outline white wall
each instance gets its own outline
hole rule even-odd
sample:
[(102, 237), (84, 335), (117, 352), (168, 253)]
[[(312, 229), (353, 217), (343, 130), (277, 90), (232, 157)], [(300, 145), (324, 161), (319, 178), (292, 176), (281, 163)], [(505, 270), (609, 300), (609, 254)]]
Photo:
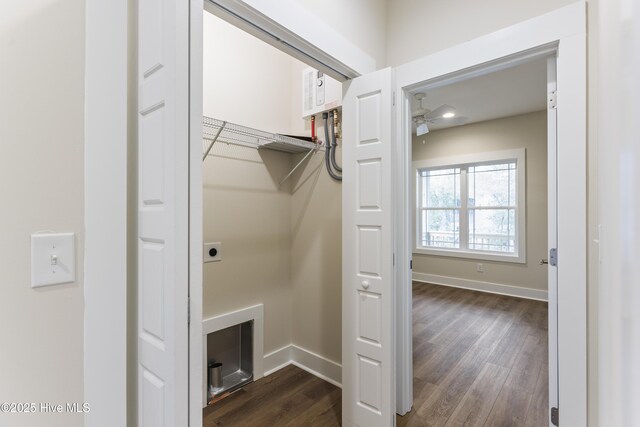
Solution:
[[(291, 178), (291, 267), (293, 314), (292, 343), (341, 365), (342, 249), (342, 185), (330, 178), (324, 166), (324, 152), (318, 152), (299, 168)], [(291, 116), (292, 127), (300, 129), (300, 125), (309, 124), (300, 119), (299, 107), (302, 103), (302, 92), (296, 89), (292, 93), (292, 104), (296, 107)], [(302, 70), (306, 65), (298, 62), (293, 64), (292, 82), (295, 88), (300, 88), (302, 81)], [(316, 117), (318, 139), (324, 140), (324, 128), (321, 117)], [(293, 156), (296, 164), (304, 155)], [(340, 163), (341, 152), (339, 147), (336, 160)]]
[[(217, 143), (204, 165), (204, 226), (206, 242), (223, 241), (223, 261), (204, 265), (204, 318), (260, 303), (265, 305), (265, 354), (291, 343), (339, 363), (341, 359), (341, 308), (341, 186), (329, 178), (324, 168), (322, 151), (315, 155), (279, 188), (278, 183), (302, 157)], [(303, 64), (205, 12), (204, 114), (265, 130), (301, 135), (310, 135), (309, 124), (301, 119)], [(318, 133), (323, 135), (323, 127), (318, 125)]]
[[(204, 92), (203, 107), (204, 115), (267, 131), (287, 134), (292, 133), (291, 112), (294, 107), (291, 103), (293, 87), (292, 81), (293, 65), (298, 62), (286, 54), (211, 14), (204, 12)], [(300, 110), (301, 106), (295, 105), (296, 110)]]
[(402, 64), (426, 55), (475, 38), (573, 3), (576, 0), (545, 0), (527, 1), (491, 0), (479, 1), (457, 0), (388, 0), (387, 5), (387, 65), (393, 66)]
[(377, 69), (384, 68), (386, 62), (387, 12), (387, 0), (329, 0), (325, 1), (307, 0), (293, 0), (321, 19), (343, 36), (352, 42), (375, 60)]
[[(260, 303), (264, 303), (265, 317), (265, 354), (291, 343), (292, 306), (290, 270), (291, 255), (290, 248), (291, 198), (289, 181), (279, 188), (278, 183), (291, 170), (291, 155), (265, 150), (217, 143), (203, 165), (204, 193), (204, 242), (223, 242), (223, 261), (204, 264), (204, 293), (203, 318), (207, 318)], [(263, 130), (281, 133), (292, 133), (292, 85), (291, 81), (294, 59), (235, 27), (208, 13), (204, 13), (204, 115)]]
[[(342, 189), (341, 184), (331, 179), (324, 166), (324, 152), (319, 152), (292, 177), (291, 253), (292, 257), (291, 270), (293, 301), (293, 319), (292, 340), (295, 345), (313, 352), (337, 363), (341, 364), (342, 296)], [(298, 154), (296, 160), (302, 157)]]
[(600, 60), (594, 67), (601, 76), (597, 86), (598, 106), (593, 111), (598, 116), (600, 144), (596, 151), (600, 170), (597, 183), (600, 191), (599, 216), (601, 220), (599, 261), (600, 265), (599, 279), (602, 285), (598, 295), (600, 308), (597, 326), (600, 332), (598, 350), (600, 376), (599, 415), (599, 426), (625, 426), (640, 425), (640, 370), (637, 363), (640, 358), (640, 264), (640, 199), (638, 189), (640, 185), (640, 147), (639, 143), (640, 85), (637, 78), (640, 73), (640, 10), (638, 3), (615, 0), (602, 3), (598, 22), (601, 38), (597, 40)]
[[(0, 269), (2, 276), (0, 291), (0, 333), (3, 339), (0, 354), (0, 402), (83, 402), (83, 211), (84, 51), (84, 0), (31, 0), (18, 2), (3, 2), (0, 18), (0, 184), (0, 232), (3, 244), (0, 248)], [(77, 264), (77, 282), (72, 284), (35, 289), (30, 288), (30, 234), (42, 230), (68, 231), (76, 233)], [(0, 426), (83, 426), (83, 414), (0, 414)]]
[[(457, 258), (413, 253), (413, 272), (438, 275), (452, 278), (472, 280), (546, 291), (547, 287), (547, 266), (539, 266), (539, 260), (547, 257), (547, 140), (546, 111), (542, 111), (445, 129), (428, 133), (427, 135), (413, 138), (413, 161), (501, 150), (526, 148), (526, 264)], [(476, 271), (476, 263), (483, 263), (485, 272), (480, 273)]]
[(259, 151), (253, 148), (239, 147), (220, 143), (204, 163), (204, 242), (223, 242), (222, 261), (204, 264), (204, 297), (203, 318), (207, 318), (260, 303), (264, 304), (265, 354), (291, 343), (292, 307), (290, 268), (291, 257), (290, 246), (291, 198), (288, 184), (278, 189), (278, 182), (289, 172), (291, 162), (290, 155), (267, 150)]

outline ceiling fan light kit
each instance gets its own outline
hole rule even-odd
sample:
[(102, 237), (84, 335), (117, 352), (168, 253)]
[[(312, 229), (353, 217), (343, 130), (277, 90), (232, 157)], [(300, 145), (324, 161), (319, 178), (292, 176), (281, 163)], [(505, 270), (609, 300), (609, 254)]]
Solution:
[(466, 117), (456, 117), (456, 109), (452, 106), (445, 104), (441, 105), (434, 110), (430, 110), (424, 107), (422, 101), (426, 98), (426, 94), (422, 92), (414, 94), (414, 98), (418, 103), (418, 108), (413, 112), (412, 117), (414, 124), (417, 126), (416, 131), (417, 136), (423, 135), (429, 132), (428, 125), (443, 126), (458, 125), (463, 124), (469, 119)]

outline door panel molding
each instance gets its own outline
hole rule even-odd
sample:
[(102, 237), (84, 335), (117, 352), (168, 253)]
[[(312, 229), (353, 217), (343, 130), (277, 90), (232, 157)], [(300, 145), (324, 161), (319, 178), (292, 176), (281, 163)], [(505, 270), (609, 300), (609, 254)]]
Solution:
[(187, 322), (188, 286), (188, 240), (189, 184), (188, 141), (189, 94), (188, 55), (189, 51), (188, 28), (189, 22), (188, 3), (175, 0), (141, 0), (138, 5), (138, 172), (137, 206), (138, 210), (138, 364), (138, 426), (183, 426), (188, 424), (188, 326)]
[(388, 68), (350, 81), (344, 90), (343, 109), (343, 221), (342, 364), (343, 368), (342, 419), (345, 426), (360, 426), (381, 427), (393, 425), (395, 414), (395, 341), (392, 333), (394, 305), (393, 225), (394, 207), (392, 200), (393, 137), (392, 126), (392, 70)]

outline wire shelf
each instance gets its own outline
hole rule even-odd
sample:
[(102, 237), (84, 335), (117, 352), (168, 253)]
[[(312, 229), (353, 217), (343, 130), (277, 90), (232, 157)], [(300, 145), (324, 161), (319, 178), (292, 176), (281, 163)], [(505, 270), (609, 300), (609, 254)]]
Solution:
[(303, 153), (312, 150), (324, 150), (324, 148), (319, 146), (315, 143), (295, 138), (263, 131), (240, 125), (204, 116), (203, 119), (203, 148), (206, 156), (206, 150), (210, 147), (212, 142), (218, 141), (230, 144), (252, 147), (260, 149), (265, 148), (288, 153)]

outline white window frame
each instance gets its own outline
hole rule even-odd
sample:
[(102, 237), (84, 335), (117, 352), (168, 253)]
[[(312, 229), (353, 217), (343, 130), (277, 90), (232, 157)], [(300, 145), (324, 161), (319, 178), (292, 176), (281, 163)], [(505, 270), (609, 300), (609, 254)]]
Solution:
[[(415, 161), (413, 163), (415, 189), (414, 193), (414, 234), (414, 240), (413, 249), (414, 253), (439, 256), (517, 263), (526, 263), (526, 152), (524, 148), (509, 150), (504, 150)], [(508, 253), (472, 250), (468, 248), (468, 210), (466, 197), (467, 175), (465, 171), (461, 171), (460, 181), (461, 193), (461, 202), (459, 219), (460, 229), (460, 248), (440, 248), (424, 247), (419, 244), (419, 212), (421, 208), (418, 195), (420, 175), (420, 171), (425, 169), (464, 168), (471, 166), (504, 162), (516, 161), (516, 214), (515, 253)]]

